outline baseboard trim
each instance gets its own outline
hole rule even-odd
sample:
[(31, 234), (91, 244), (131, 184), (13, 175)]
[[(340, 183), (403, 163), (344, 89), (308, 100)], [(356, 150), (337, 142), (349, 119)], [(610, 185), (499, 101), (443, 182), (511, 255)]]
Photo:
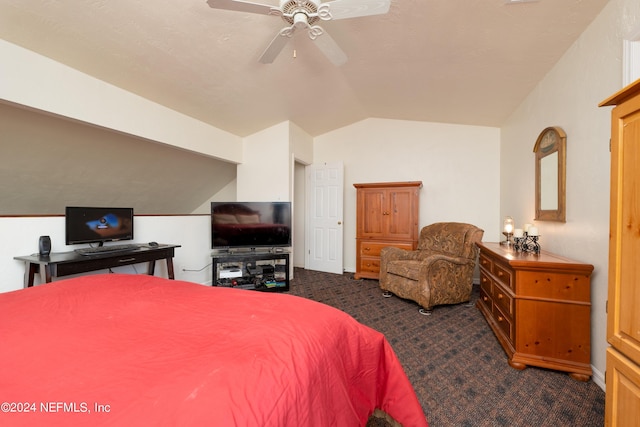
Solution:
[(606, 387), (604, 374), (598, 370), (592, 365), (592, 379), (595, 384), (599, 386), (602, 390), (606, 392)]

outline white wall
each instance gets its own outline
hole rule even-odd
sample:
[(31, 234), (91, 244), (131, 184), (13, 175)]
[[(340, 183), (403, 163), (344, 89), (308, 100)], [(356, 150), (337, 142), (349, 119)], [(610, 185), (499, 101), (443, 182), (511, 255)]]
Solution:
[[(195, 215), (191, 216), (136, 216), (134, 222), (135, 242), (144, 243), (152, 241), (182, 245), (175, 250), (174, 265), (175, 278), (205, 284), (211, 285), (210, 230), (210, 217), (206, 215)], [(0, 246), (0, 278), (0, 292), (22, 289), (24, 280), (25, 267), (24, 263), (13, 259), (14, 256), (30, 255), (38, 252), (38, 240), (40, 235), (50, 235), (52, 242), (52, 252), (64, 252), (80, 246), (65, 246), (64, 241), (64, 217), (0, 217), (0, 235), (5, 243)], [(147, 264), (141, 264), (133, 266), (124, 266), (111, 269), (117, 273), (146, 273)], [(167, 277), (166, 263), (159, 261), (156, 265), (155, 276)], [(36, 284), (41, 283), (37, 274)], [(92, 274), (108, 272), (104, 270)]]
[(346, 271), (355, 271), (356, 259), (355, 237), (356, 207), (356, 193), (353, 183), (409, 181), (423, 181), (420, 197), (420, 227), (439, 221), (455, 221), (473, 223), (485, 230), (484, 241), (500, 241), (499, 195), (500, 185), (500, 132), (498, 128), (380, 119), (368, 119), (314, 138), (314, 163), (343, 161), (345, 166), (344, 217), (344, 267)]
[(595, 369), (594, 380), (603, 386), (603, 373), (605, 369), (608, 247), (610, 159), (609, 147), (610, 129), (610, 108), (598, 108), (598, 103), (621, 88), (622, 71), (621, 67), (622, 39), (640, 22), (640, 3), (636, 0), (611, 0), (596, 19), (512, 115), (502, 128), (501, 153), (501, 216), (512, 215), (517, 224), (534, 221), (534, 160), (533, 147), (540, 132), (548, 126), (561, 126), (567, 135), (567, 223), (547, 222), (535, 222), (540, 229), (542, 249), (594, 265), (595, 269), (592, 278), (592, 363)]
[(237, 191), (238, 201), (291, 201), (290, 157), (289, 126), (288, 122), (283, 122), (245, 138), (243, 142), (244, 148), (243, 162), (237, 166)]
[(0, 39), (0, 100), (20, 105), (122, 132), (232, 162), (242, 161), (241, 138), (104, 82), (40, 55)]

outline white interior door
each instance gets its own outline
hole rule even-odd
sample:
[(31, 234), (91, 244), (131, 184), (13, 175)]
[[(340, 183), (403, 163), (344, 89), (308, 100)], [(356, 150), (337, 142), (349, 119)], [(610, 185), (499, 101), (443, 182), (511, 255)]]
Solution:
[(313, 270), (343, 274), (343, 185), (344, 175), (342, 162), (315, 164), (307, 166), (307, 198), (308, 202), (307, 217), (307, 241), (306, 268)]

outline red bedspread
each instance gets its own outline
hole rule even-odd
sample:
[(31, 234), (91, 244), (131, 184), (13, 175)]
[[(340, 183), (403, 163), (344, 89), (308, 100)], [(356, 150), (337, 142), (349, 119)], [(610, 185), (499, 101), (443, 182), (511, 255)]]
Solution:
[(296, 296), (212, 287), (142, 275), (111, 274), (69, 279), (0, 295), (0, 425), (183, 426), (363, 426), (375, 407), (383, 410), (405, 426), (426, 426), (425, 416), (403, 369), (383, 335), (361, 324), (337, 309)]

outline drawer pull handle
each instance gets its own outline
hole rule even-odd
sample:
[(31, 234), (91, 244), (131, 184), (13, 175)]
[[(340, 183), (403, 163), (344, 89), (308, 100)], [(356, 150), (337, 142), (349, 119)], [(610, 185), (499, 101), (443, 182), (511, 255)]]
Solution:
[(500, 277), (504, 276), (503, 275), (503, 272), (502, 271), (498, 271), (497, 275)]
[(488, 279), (484, 277), (482, 277), (482, 281), (483, 283), (487, 283), (488, 281)]
[(503, 294), (499, 293), (498, 295), (498, 299), (503, 299), (504, 295), (503, 297)]
[(125, 262), (135, 261), (137, 259), (135, 258), (128, 258), (124, 259), (120, 259), (118, 262), (122, 263)]
[(502, 316), (498, 316), (497, 320), (500, 322), (504, 321), (504, 318)]
[(372, 250), (368, 247), (363, 248), (364, 251), (368, 251)]
[(484, 302), (488, 301), (488, 297), (487, 296), (483, 296), (483, 301), (486, 301)]

